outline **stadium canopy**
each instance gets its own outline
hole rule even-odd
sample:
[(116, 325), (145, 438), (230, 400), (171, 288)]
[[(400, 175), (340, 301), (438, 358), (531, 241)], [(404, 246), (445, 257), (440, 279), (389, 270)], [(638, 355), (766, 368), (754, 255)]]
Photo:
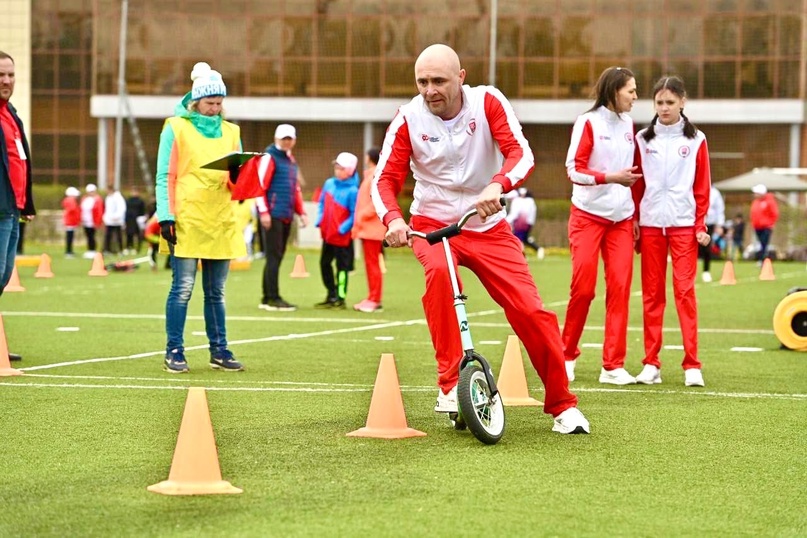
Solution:
[(714, 183), (715, 188), (723, 192), (750, 192), (752, 187), (758, 184), (763, 184), (771, 192), (784, 192), (807, 191), (807, 181), (803, 181), (794, 175), (780, 173), (770, 168), (755, 168), (750, 172)]

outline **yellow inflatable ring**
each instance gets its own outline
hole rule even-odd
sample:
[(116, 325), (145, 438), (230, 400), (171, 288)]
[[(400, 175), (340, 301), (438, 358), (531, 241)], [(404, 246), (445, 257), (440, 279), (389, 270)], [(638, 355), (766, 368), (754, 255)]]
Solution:
[(775, 334), (780, 341), (786, 348), (799, 351), (807, 351), (807, 290), (799, 287), (798, 291), (790, 293), (777, 305), (773, 317), (773, 326)]

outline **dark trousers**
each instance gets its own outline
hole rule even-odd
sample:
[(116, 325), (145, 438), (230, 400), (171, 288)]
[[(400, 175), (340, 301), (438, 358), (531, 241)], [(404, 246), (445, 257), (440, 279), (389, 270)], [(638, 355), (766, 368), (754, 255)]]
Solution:
[(89, 227), (84, 227), (84, 230), (87, 241), (87, 247), (88, 251), (96, 251), (97, 249), (96, 239), (95, 235), (96, 229)]
[(760, 248), (755, 258), (760, 261), (770, 256), (768, 251), (772, 233), (772, 228), (765, 228), (763, 229), (755, 229), (755, 233), (760, 244)]
[(280, 299), (279, 286), (279, 268), (285, 253), (291, 229), (291, 222), (284, 222), (278, 219), (273, 218), (269, 229), (261, 227), (265, 256), (265, 264), (263, 278), (263, 303), (274, 300)]
[[(320, 260), (320, 266), (322, 281), (328, 292), (328, 299), (338, 300), (339, 299), (344, 300), (346, 296), (348, 281), (348, 275), (349, 271), (353, 270), (354, 256), (354, 250), (352, 244), (349, 246), (338, 246), (326, 243), (323, 243)], [(336, 274), (334, 274), (333, 265), (334, 259), (336, 263)]]
[[(123, 249), (122, 230), (122, 226), (106, 226), (104, 241), (104, 252), (120, 253)], [(114, 238), (117, 243), (117, 250), (112, 250), (112, 242)]]
[[(712, 256), (712, 249), (713, 243), (710, 239), (710, 243), (705, 246), (699, 244), (699, 255), (703, 260), (703, 271), (709, 273)], [(715, 230), (715, 225), (707, 225), (707, 232), (711, 239)]]
[(126, 248), (135, 250), (135, 251), (139, 252), (141, 247), (141, 243), (143, 240), (143, 234), (136, 222), (127, 222), (126, 227)]
[(65, 254), (73, 255), (73, 244), (74, 240), (75, 230), (71, 228), (66, 230), (65, 235), (66, 243), (66, 247)]

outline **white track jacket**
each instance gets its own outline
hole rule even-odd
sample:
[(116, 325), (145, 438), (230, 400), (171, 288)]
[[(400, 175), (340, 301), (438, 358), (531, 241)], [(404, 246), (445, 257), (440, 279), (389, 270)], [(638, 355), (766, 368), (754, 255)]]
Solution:
[[(429, 111), (422, 97), (418, 96), (399, 108), (387, 131), (371, 188), (371, 195), (377, 214), (386, 226), (392, 219), (404, 217), (397, 200), (410, 168), (416, 181), (410, 213), (449, 224), (458, 221), (462, 215), (474, 206), (481, 191), (492, 182), (501, 183), (504, 194), (516, 188), (534, 169), (533, 155), (511, 105), (500, 91), (491, 86), (466, 87), (462, 88), (463, 106), (455, 122), (447, 124)], [(506, 216), (504, 209), (483, 222), (476, 216), (467, 223), (466, 229), (480, 232), (490, 229)]]
[(645, 128), (636, 135), (637, 159), (643, 177), (634, 184), (634, 198), (639, 205), (639, 225), (662, 228), (675, 227), (695, 227), (695, 232), (706, 231), (705, 218), (709, 205), (711, 181), (708, 148), (704, 134), (700, 130), (692, 140), (683, 135), (684, 122), (682, 118), (678, 123), (668, 126), (657, 123), (654, 128), (656, 135), (649, 143), (644, 138)]
[(635, 212), (630, 188), (616, 184), (605, 184), (605, 174), (633, 167), (634, 153), (634, 141), (633, 120), (626, 114), (618, 115), (603, 106), (578, 117), (574, 125), (566, 162), (567, 173), (570, 181), (574, 183), (571, 202), (574, 206), (590, 214), (615, 222), (620, 222), (632, 217)]

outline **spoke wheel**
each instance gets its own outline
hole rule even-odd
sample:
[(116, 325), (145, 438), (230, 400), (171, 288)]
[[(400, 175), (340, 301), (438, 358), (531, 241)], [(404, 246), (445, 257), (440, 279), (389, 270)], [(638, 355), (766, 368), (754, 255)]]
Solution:
[(499, 394), (491, 398), (490, 390), (483, 369), (475, 364), (469, 364), (461, 371), (457, 389), (458, 404), (462, 420), (477, 439), (483, 443), (492, 445), (497, 443), (503, 435), (505, 426), (504, 408)]

